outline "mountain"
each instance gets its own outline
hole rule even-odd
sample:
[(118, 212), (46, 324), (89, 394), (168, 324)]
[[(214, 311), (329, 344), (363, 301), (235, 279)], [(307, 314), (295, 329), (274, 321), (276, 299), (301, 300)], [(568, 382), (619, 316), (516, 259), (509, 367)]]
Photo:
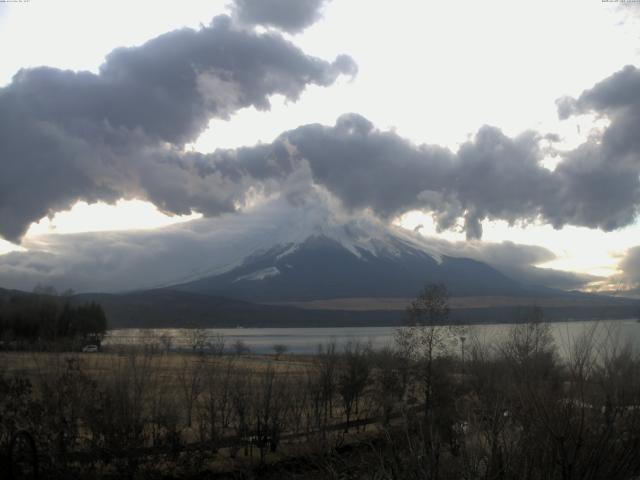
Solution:
[[(284, 209), (277, 205), (271, 211), (263, 209), (248, 214), (231, 216), (216, 223), (217, 235), (211, 235), (211, 223), (196, 224), (192, 234), (206, 236), (206, 249), (191, 248), (183, 253), (189, 260), (181, 270), (175, 261), (163, 262), (159, 254), (153, 257), (160, 268), (155, 272), (162, 283), (118, 293), (82, 293), (71, 297), (72, 302), (96, 301), (105, 308), (111, 327), (185, 327), (189, 326), (234, 327), (239, 325), (247, 327), (397, 325), (405, 321), (404, 309), (426, 283), (439, 282), (446, 284), (451, 292), (451, 320), (467, 322), (508, 322), (526, 320), (532, 306), (542, 307), (546, 319), (632, 318), (639, 307), (637, 301), (523, 285), (485, 263), (445, 253), (419, 234), (388, 225), (366, 216), (345, 219), (326, 214), (326, 209)], [(29, 293), (0, 289), (0, 304), (10, 297)], [(166, 273), (175, 271), (176, 279), (166, 282)]]
[(12, 297), (28, 295), (31, 295), (31, 293), (13, 289), (8, 289), (0, 288), (0, 300), (6, 300), (11, 298)]
[(172, 289), (186, 292), (219, 295), (254, 302), (304, 301), (335, 298), (364, 297), (414, 297), (426, 283), (444, 283), (454, 296), (511, 296), (531, 293), (528, 289), (486, 264), (466, 258), (457, 258), (440, 254), (419, 237), (400, 229), (366, 221), (341, 224), (316, 225), (304, 235), (298, 229), (294, 238), (253, 252), (225, 271), (173, 286)]

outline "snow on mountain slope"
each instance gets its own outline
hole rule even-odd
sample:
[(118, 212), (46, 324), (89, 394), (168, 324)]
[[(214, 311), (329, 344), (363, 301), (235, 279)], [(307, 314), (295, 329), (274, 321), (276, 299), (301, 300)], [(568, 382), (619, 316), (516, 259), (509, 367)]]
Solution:
[(246, 280), (253, 281), (259, 281), (272, 276), (281, 274), (277, 267), (268, 267), (246, 275), (243, 275), (234, 280), (233, 283)]
[(408, 249), (413, 249), (424, 253), (430, 256), (439, 263), (442, 261), (442, 255), (417, 235), (400, 228), (392, 226), (388, 226), (370, 219), (352, 220), (346, 223), (338, 224), (332, 221), (312, 225), (308, 223), (289, 232), (281, 232), (280, 239), (277, 245), (288, 245), (287, 249), (278, 255), (278, 258), (284, 258), (299, 249), (309, 238), (320, 237), (329, 239), (338, 244), (358, 258), (365, 259), (365, 255), (399, 257)]
[[(279, 258), (283, 258), (299, 249), (308, 238), (321, 236), (334, 240), (357, 258), (363, 258), (364, 253), (376, 256), (397, 256), (407, 248), (414, 249), (432, 257), (438, 263), (442, 258), (441, 253), (418, 234), (398, 227), (388, 225), (372, 217), (335, 216), (322, 202), (312, 207), (306, 204), (304, 208), (289, 205), (286, 201), (276, 200), (263, 205), (253, 210), (228, 216), (222, 216), (214, 221), (206, 220), (193, 222), (195, 235), (201, 234), (197, 225), (202, 224), (202, 234), (209, 238), (208, 255), (199, 261), (201, 267), (153, 287), (161, 287), (184, 283), (211, 276), (220, 275), (238, 268), (250, 258), (279, 248)], [(218, 231), (213, 235), (209, 232), (213, 227)]]
[(521, 293), (520, 285), (486, 264), (472, 260), (442, 255), (418, 235), (368, 218), (346, 219), (341, 223), (335, 218), (315, 218), (290, 216), (273, 230), (274, 235), (262, 237), (262, 247), (252, 251), (230, 269), (173, 286), (184, 291), (221, 295), (254, 302), (289, 301), (357, 297), (413, 297), (425, 283), (443, 282), (457, 295), (509, 295)]

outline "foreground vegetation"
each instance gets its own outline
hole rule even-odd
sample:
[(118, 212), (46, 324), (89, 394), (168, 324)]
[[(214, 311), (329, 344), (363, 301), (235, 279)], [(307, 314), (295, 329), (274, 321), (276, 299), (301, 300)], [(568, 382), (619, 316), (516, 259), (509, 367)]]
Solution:
[(640, 473), (640, 357), (596, 325), (571, 342), (571, 347), (560, 355), (546, 325), (537, 318), (512, 328), (507, 337), (484, 342), (471, 332), (444, 326), (448, 310), (444, 293), (436, 288), (424, 292), (411, 307), (412, 327), (398, 332), (395, 348), (376, 352), (362, 343), (350, 343), (340, 350), (333, 344), (321, 346), (313, 357), (291, 356), (279, 351), (277, 356), (228, 355), (223, 347), (207, 355), (196, 349), (188, 354), (157, 348), (90, 354), (6, 352), (0, 355), (0, 453), (14, 449), (15, 471), (32, 474), (35, 457), (30, 455), (29, 441), (15, 442), (16, 432), (23, 431), (34, 439), (40, 476), (56, 478), (275, 478), (434, 479), (632, 479)]

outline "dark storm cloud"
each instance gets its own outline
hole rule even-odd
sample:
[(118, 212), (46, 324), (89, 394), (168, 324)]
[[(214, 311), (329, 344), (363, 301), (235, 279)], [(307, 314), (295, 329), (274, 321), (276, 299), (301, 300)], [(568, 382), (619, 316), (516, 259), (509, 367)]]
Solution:
[(258, 25), (275, 27), (291, 33), (298, 33), (321, 18), (321, 8), (330, 0), (234, 0), (231, 8), (241, 23), (249, 25)]
[(417, 203), (420, 192), (436, 188), (446, 182), (445, 174), (454, 156), (444, 148), (427, 146), (415, 148), (397, 134), (375, 130), (371, 122), (358, 115), (350, 114), (340, 117), (334, 127), (314, 125), (303, 126), (282, 135), (279, 140), (285, 140), (292, 145), (298, 158), (309, 164), (314, 180), (339, 198), (348, 209), (371, 208), (382, 216), (390, 216)]
[[(468, 238), (481, 238), (482, 220), (503, 220), (511, 223), (541, 221), (560, 228), (568, 224), (610, 231), (632, 223), (637, 216), (640, 201), (639, 170), (640, 81), (637, 69), (629, 67), (586, 92), (578, 100), (566, 99), (559, 102), (564, 115), (593, 110), (612, 119), (602, 138), (592, 138), (573, 151), (561, 153), (562, 159), (554, 171), (544, 168), (541, 161), (550, 148), (539, 146), (553, 138), (528, 131), (512, 139), (495, 127), (483, 126), (473, 139), (461, 145), (457, 154), (436, 145), (415, 145), (394, 133), (377, 130), (371, 122), (356, 114), (348, 114), (339, 118), (335, 126), (307, 125), (282, 134), (274, 144), (268, 165), (254, 155), (251, 162), (230, 162), (231, 169), (240, 169), (254, 178), (274, 178), (276, 172), (286, 175), (295, 169), (297, 164), (307, 166), (315, 183), (324, 187), (339, 199), (347, 210), (370, 209), (381, 217), (389, 219), (410, 209), (417, 208), (431, 211), (439, 229), (453, 228), (461, 218)], [(219, 159), (214, 162), (219, 170), (226, 164)]]
[(578, 114), (591, 113), (609, 118), (610, 124), (599, 138), (591, 139), (569, 154), (564, 162), (559, 165), (558, 174), (562, 177), (569, 197), (578, 200), (573, 204), (566, 204), (558, 213), (560, 217), (567, 216), (574, 218), (574, 223), (608, 230), (612, 230), (632, 223), (637, 216), (640, 203), (640, 72), (635, 66), (627, 66), (622, 70), (603, 80), (590, 89), (583, 92), (577, 99), (565, 97), (558, 101), (559, 115), (563, 118)]
[(270, 108), (269, 95), (281, 94), (295, 101), (308, 84), (328, 86), (341, 74), (356, 74), (356, 65), (350, 57), (341, 56), (331, 63), (309, 56), (277, 34), (260, 34), (236, 29), (228, 16), (214, 18), (211, 25), (200, 30), (184, 29), (164, 34), (139, 47), (115, 49), (108, 57), (98, 73), (65, 71), (46, 67), (20, 70), (8, 86), (0, 90), (0, 235), (17, 242), (31, 223), (53, 212), (69, 208), (78, 200), (107, 201), (133, 197), (149, 199), (168, 212), (187, 213), (195, 209), (209, 215), (232, 210), (243, 198), (247, 184), (238, 178), (228, 178), (219, 172), (203, 171), (197, 160), (182, 152), (183, 145), (197, 138), (212, 117), (225, 118), (242, 107)]
[(527, 132), (511, 139), (494, 127), (483, 126), (473, 139), (463, 144), (456, 154), (438, 146), (414, 145), (392, 132), (381, 132), (363, 117), (354, 114), (342, 116), (334, 127), (311, 125), (301, 127), (283, 135), (296, 149), (300, 158), (308, 162), (315, 181), (329, 189), (348, 209), (369, 208), (383, 217), (392, 217), (412, 208), (431, 210), (439, 228), (449, 229), (462, 217), (468, 238), (481, 238), (482, 232), (481, 221), (487, 219), (504, 220), (510, 223), (541, 220), (558, 228), (568, 224), (611, 231), (633, 223), (637, 217), (640, 202), (640, 69), (629, 66), (584, 92), (578, 99), (565, 98), (558, 101), (560, 115), (565, 118), (570, 115), (592, 112), (608, 118), (611, 122), (600, 137), (592, 138), (573, 151), (560, 153), (562, 159), (554, 171), (543, 168), (541, 161), (549, 149), (540, 147), (541, 140), (552, 141), (557, 137)]
[(514, 138), (508, 137), (497, 128), (486, 126), (481, 128), (473, 139), (461, 145), (457, 153), (432, 145), (414, 145), (392, 132), (380, 132), (366, 119), (354, 113), (341, 117), (334, 127), (307, 125), (281, 135), (296, 149), (298, 156), (309, 164), (314, 180), (336, 195), (348, 209), (369, 208), (381, 216), (389, 218), (415, 207), (432, 211), (439, 229), (449, 229), (462, 217), (468, 238), (480, 238), (482, 234), (481, 222), (486, 219), (503, 220), (511, 223), (541, 220), (558, 228), (568, 224), (610, 231), (634, 223), (640, 203), (640, 71), (633, 67), (628, 67), (583, 93), (579, 99), (559, 100), (560, 113), (564, 115), (593, 111), (610, 119), (611, 123), (600, 138), (592, 138), (573, 151), (561, 153), (562, 159), (554, 171), (544, 168), (541, 161), (550, 148), (540, 146), (541, 141), (548, 142), (552, 137), (526, 132)]
[(284, 133), (273, 144), (216, 152), (209, 155), (184, 152), (184, 144), (195, 139), (212, 117), (224, 118), (241, 107), (269, 108), (269, 94), (280, 93), (294, 100), (308, 84), (330, 85), (339, 74), (354, 74), (357, 66), (345, 55), (330, 63), (308, 56), (277, 34), (261, 34), (235, 29), (229, 17), (219, 17), (208, 27), (197, 31), (186, 29), (165, 34), (140, 47), (114, 50), (97, 74), (42, 68), (20, 71), (10, 85), (0, 90), (0, 160), (4, 172), (0, 179), (0, 235), (17, 241), (31, 222), (83, 199), (89, 201), (137, 198), (149, 200), (165, 211), (180, 214), (197, 211), (209, 216), (239, 209), (250, 195), (282, 192), (293, 203), (300, 203), (312, 183), (326, 188), (347, 211), (369, 210), (385, 220), (415, 208), (431, 211), (440, 230), (456, 228), (461, 219), (468, 238), (482, 237), (482, 220), (502, 220), (512, 223), (542, 221), (559, 228), (567, 224), (612, 230), (634, 222), (640, 203), (640, 72), (629, 66), (586, 91), (578, 99), (564, 98), (557, 103), (562, 117), (591, 111), (612, 121), (600, 138), (592, 138), (571, 152), (555, 152), (562, 157), (554, 172), (543, 167), (541, 161), (557, 137), (529, 132), (510, 138), (494, 127), (484, 126), (455, 153), (436, 145), (415, 145), (395, 133), (379, 131), (368, 119), (356, 114), (342, 115), (334, 126), (306, 125)]
[[(295, 148), (295, 156), (308, 164), (315, 182), (325, 187), (339, 199), (347, 209), (370, 209), (382, 217), (391, 218), (412, 208), (420, 208), (432, 211), (439, 228), (444, 230), (453, 227), (459, 218), (464, 218), (468, 238), (480, 238), (482, 233), (480, 222), (485, 218), (506, 220), (510, 222), (534, 220), (540, 217), (550, 218), (557, 203), (564, 201), (559, 176), (540, 165), (541, 154), (538, 145), (540, 139), (535, 133), (526, 133), (511, 139), (494, 127), (483, 127), (472, 141), (463, 144), (457, 154), (438, 146), (424, 145), (416, 146), (394, 133), (378, 131), (368, 120), (358, 115), (350, 114), (341, 117), (334, 127), (307, 125), (283, 134), (278, 141), (285, 141)], [(553, 218), (554, 225), (564, 223)]]

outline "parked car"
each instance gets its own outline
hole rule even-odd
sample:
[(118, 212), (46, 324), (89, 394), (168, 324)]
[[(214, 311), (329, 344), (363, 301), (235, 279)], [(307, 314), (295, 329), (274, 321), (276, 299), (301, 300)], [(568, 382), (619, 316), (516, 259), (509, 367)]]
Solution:
[(97, 345), (87, 345), (83, 347), (82, 352), (85, 353), (95, 353), (99, 351), (99, 349)]

